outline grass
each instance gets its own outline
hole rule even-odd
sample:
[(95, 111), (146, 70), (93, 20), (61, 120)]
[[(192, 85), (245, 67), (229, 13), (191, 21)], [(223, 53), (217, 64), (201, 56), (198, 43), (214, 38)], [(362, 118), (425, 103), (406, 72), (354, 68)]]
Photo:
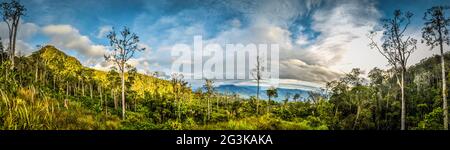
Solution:
[(70, 109), (66, 109), (63, 105), (63, 100), (57, 100), (38, 92), (37, 94), (32, 86), (31, 88), (19, 88), (17, 96), (8, 95), (7, 93), (0, 89), (0, 98), (1, 96), (0, 105), (0, 128), (6, 130), (82, 130), (92, 130), (96, 129), (101, 130), (117, 129), (121, 127), (119, 118), (103, 114), (98, 114), (83, 107), (80, 102), (73, 101), (68, 104)]
[(214, 124), (209, 124), (201, 126), (194, 128), (200, 130), (326, 130), (328, 129), (326, 125), (316, 125), (309, 120), (287, 121), (277, 118), (271, 114), (267, 114), (259, 117), (250, 117), (238, 120), (232, 120), (225, 122), (221, 122)]

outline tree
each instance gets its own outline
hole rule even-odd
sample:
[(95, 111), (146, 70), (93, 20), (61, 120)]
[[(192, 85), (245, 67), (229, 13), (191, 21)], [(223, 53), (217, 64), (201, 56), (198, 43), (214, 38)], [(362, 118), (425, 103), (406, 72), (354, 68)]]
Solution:
[(0, 38), (0, 62), (3, 62), (3, 60), (4, 48), (3, 43), (1, 37)]
[(188, 84), (186, 83), (188, 82), (184, 81), (184, 77), (183, 74), (181, 74), (175, 73), (171, 75), (171, 81), (173, 89), (173, 92), (175, 97), (175, 101), (176, 101), (178, 105), (177, 104), (178, 110), (178, 119), (181, 119), (181, 100), (179, 95), (182, 91), (183, 87), (184, 87)]
[(125, 101), (125, 82), (126, 64), (134, 55), (136, 52), (145, 50), (145, 48), (139, 48), (138, 45), (139, 41), (139, 37), (134, 33), (130, 32), (129, 28), (125, 27), (124, 27), (122, 31), (120, 33), (121, 37), (117, 37), (117, 35), (114, 29), (107, 36), (110, 42), (110, 46), (112, 47), (112, 50), (110, 54), (106, 54), (105, 56), (105, 60), (114, 62), (115, 64), (119, 69), (121, 77), (122, 95), (122, 118), (125, 119), (126, 104)]
[[(111, 95), (113, 99), (114, 106), (114, 110), (115, 108), (117, 111), (118, 105), (118, 104), (116, 96), (116, 92), (118, 88), (121, 83), (121, 79), (119, 75), (116, 70), (116, 67), (114, 67), (107, 73), (108, 83), (109, 81), (109, 86), (111, 89)], [(92, 96), (92, 91), (91, 93), (91, 98)], [(92, 83), (91, 84), (92, 86)]]
[[(260, 82), (262, 79), (262, 72), (264, 69), (263, 65), (262, 67), (261, 65), (262, 61), (259, 55), (259, 52), (256, 57), (256, 65), (254, 69), (253, 70), (252, 75), (254, 80), (256, 80), (257, 84), (257, 91), (256, 95), (257, 103), (259, 101), (260, 87)], [(257, 112), (256, 110), (257, 114), (259, 110), (259, 106), (258, 103), (256, 104), (257, 106)]]
[(440, 51), (441, 55), (440, 59), (441, 59), (442, 86), (443, 113), (444, 125), (444, 129), (448, 131), (448, 115), (447, 98), (446, 79), (445, 68), (445, 64), (443, 48), (443, 44), (449, 45), (448, 27), (450, 24), (450, 18), (446, 18), (444, 10), (449, 8), (441, 6), (436, 6), (431, 8), (426, 11), (424, 17), (425, 23), (422, 29), (422, 36), (423, 38), (422, 43), (426, 43), (432, 50), (435, 46), (439, 46)]
[(128, 71), (127, 73), (128, 75), (126, 83), (125, 81), (125, 86), (129, 93), (128, 96), (129, 94), (132, 100), (133, 98), (134, 102), (133, 103), (134, 111), (136, 111), (137, 107), (137, 98), (133, 96), (135, 96), (135, 91), (131, 90), (131, 86), (134, 84), (138, 76), (137, 75), (137, 69), (134, 67), (130, 65), (127, 65), (126, 67)]
[(294, 94), (293, 99), (295, 102), (299, 100), (300, 96), (300, 95), (301, 94), (298, 93)]
[(355, 68), (343, 78), (345, 82), (349, 84), (351, 87), (350, 93), (351, 92), (350, 98), (350, 102), (357, 106), (356, 116), (353, 125), (353, 129), (357, 129), (356, 128), (359, 123), (359, 120), (362, 110), (364, 107), (368, 102), (368, 87), (363, 85), (364, 81), (365, 80), (359, 76), (364, 73), (358, 68)]
[(401, 91), (401, 130), (405, 130), (406, 114), (406, 104), (404, 88), (404, 77), (407, 70), (407, 63), (410, 56), (414, 51), (416, 47), (417, 40), (409, 36), (405, 35), (405, 32), (410, 23), (410, 20), (413, 15), (411, 12), (402, 13), (399, 9), (393, 12), (394, 17), (389, 19), (382, 19), (384, 29), (382, 38), (383, 42), (381, 46), (376, 43), (374, 38), (377, 32), (370, 32), (369, 37), (370, 42), (369, 46), (373, 49), (377, 49), (388, 61), (389, 64), (394, 68), (397, 81), (397, 83), (400, 87)]
[(11, 63), (11, 67), (14, 67), (15, 50), (17, 33), (19, 27), (20, 19), (21, 16), (25, 15), (26, 8), (17, 1), (15, 0), (10, 1), (12, 2), (5, 2), (1, 3), (1, 7), (3, 10), (2, 12), (3, 16), (3, 20), (7, 25), (9, 33), (8, 36), (9, 39), (8, 46), (9, 55)]
[[(377, 115), (375, 116), (376, 120), (377, 129), (380, 129), (380, 122), (382, 115), (382, 106), (383, 94), (382, 96), (383, 89), (388, 89), (388, 90), (390, 89), (385, 86), (387, 85), (383, 85), (385, 78), (386, 78), (385, 71), (382, 70), (376, 67), (375, 66), (368, 74), (368, 76), (371, 82), (370, 81), (370, 86), (376, 91), (374, 91), (376, 94), (376, 113)], [(386, 102), (386, 106), (385, 108), (387, 111), (389, 103)]]
[(283, 101), (284, 103), (285, 106), (289, 101), (289, 100), (291, 97), (291, 93), (286, 93), (285, 96), (285, 100)]
[(270, 105), (270, 102), (272, 97), (276, 97), (274, 98), (278, 97), (278, 93), (276, 88), (274, 87), (270, 87), (270, 88), (266, 90), (266, 93), (268, 97), (268, 101), (267, 110), (268, 114), (270, 110), (269, 111), (270, 107), (269, 109)]
[(214, 81), (209, 79), (205, 79), (205, 85), (202, 87), (206, 90), (207, 104), (207, 117), (209, 120), (211, 116), (210, 103), (211, 96), (213, 96), (215, 92), (214, 85)]

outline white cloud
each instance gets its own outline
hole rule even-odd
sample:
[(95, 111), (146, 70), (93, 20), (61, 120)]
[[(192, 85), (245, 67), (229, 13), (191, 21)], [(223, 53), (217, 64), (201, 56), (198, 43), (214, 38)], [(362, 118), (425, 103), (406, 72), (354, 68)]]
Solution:
[[(301, 59), (308, 63), (329, 66), (335, 65), (342, 60), (349, 50), (349, 46), (351, 46), (353, 41), (360, 39), (367, 39), (366, 34), (374, 27), (376, 22), (379, 18), (379, 15), (373, 3), (355, 2), (343, 3), (331, 9), (321, 9), (316, 11), (313, 15), (312, 29), (320, 34), (312, 45), (301, 52), (297, 53)], [(367, 43), (360, 43), (367, 47), (359, 47), (358, 51), (368, 50)]]
[[(18, 33), (17, 35), (17, 39), (21, 39), (23, 40), (28, 39), (35, 35), (39, 30), (39, 28), (36, 24), (32, 23), (28, 23), (28, 22), (25, 23), (21, 22), (21, 25), (20, 23)], [(0, 22), (0, 38), (1, 36), (3, 40), (7, 40), (9, 30), (8, 32), (8, 29), (7, 24), (4, 22)]]
[[(233, 1), (223, 2), (234, 11), (241, 13), (243, 17), (229, 19), (225, 24), (219, 26), (220, 32), (209, 39), (204, 38), (204, 45), (211, 43), (217, 43), (223, 46), (227, 44), (269, 43), (276, 43), (280, 45), (280, 77), (284, 80), (292, 80), (313, 82), (322, 84), (335, 79), (356, 66), (367, 71), (376, 66), (385, 66), (386, 62), (382, 56), (368, 47), (368, 41), (366, 34), (376, 26), (381, 16), (373, 1), (302, 1), (304, 2), (284, 0), (277, 1), (263, 0), (258, 2), (246, 1)], [(149, 27), (148, 30), (158, 30), (160, 26), (170, 27), (164, 30), (164, 37), (155, 37), (150, 41), (157, 41), (159, 45), (154, 55), (146, 57), (149, 62), (158, 62), (162, 68), (170, 68), (170, 51), (162, 50), (176, 43), (182, 43), (191, 44), (194, 35), (204, 35), (205, 31), (201, 21), (187, 26), (176, 21), (178, 16), (165, 16)], [(311, 17), (311, 22), (306, 24), (298, 24), (294, 21), (299, 17)], [(294, 33), (289, 30), (294, 25), (298, 26), (298, 32)], [(416, 52), (419, 54), (413, 54), (412, 59), (424, 53), (431, 54), (428, 52)], [(316, 37), (310, 35), (310, 30), (319, 33)]]
[(305, 81), (313, 82), (317, 83), (322, 84), (325, 82), (337, 79), (337, 78), (342, 74), (338, 72), (325, 66), (319, 65), (314, 65), (308, 64), (298, 59), (290, 59), (286, 60), (281, 60), (280, 63), (280, 78), (287, 79), (295, 79)]
[(50, 37), (50, 44), (52, 44), (65, 50), (75, 50), (84, 57), (95, 58), (103, 57), (106, 52), (107, 47), (103, 45), (97, 45), (92, 43), (88, 36), (82, 35), (80, 34), (78, 30), (70, 25), (50, 25), (43, 27), (42, 32), (49, 37)]
[(22, 40), (17, 40), (16, 43), (16, 55), (26, 56), (32, 54), (32, 52), (36, 50), (35, 47), (26, 42)]
[[(383, 58), (378, 55), (367, 47), (367, 39), (366, 35), (376, 24), (380, 15), (373, 2), (367, 1), (359, 1), (343, 2), (335, 3), (330, 1), (331, 5), (325, 5), (319, 9), (315, 9), (321, 2), (315, 3), (308, 1), (303, 5), (290, 1), (259, 3), (253, 12), (259, 13), (250, 13), (248, 16), (251, 22), (249, 26), (245, 28), (232, 28), (221, 33), (217, 37), (210, 40), (209, 42), (224, 43), (276, 43), (280, 44), (280, 78), (285, 79), (292, 79), (320, 83), (328, 82), (337, 78), (354, 67), (360, 67), (367, 70), (369, 68), (383, 63)], [(303, 14), (311, 14), (312, 23), (309, 29), (320, 34), (312, 40), (305, 32), (305, 26), (299, 25), (299, 33), (291, 33), (287, 26), (291, 25), (295, 17), (304, 17)], [(296, 40), (290, 37), (294, 34), (298, 34)], [(370, 61), (370, 65), (366, 65), (364, 61)]]
[[(299, 80), (291, 79), (281, 79), (277, 81), (278, 85), (275, 86), (268, 82), (264, 81), (263, 80), (260, 84), (261, 87), (263, 87), (267, 88), (272, 86), (277, 87), (281, 87), (287, 89), (301, 89), (307, 91), (316, 91), (321, 89), (319, 88), (325, 88), (325, 84), (319, 84), (312, 82), (308, 82)], [(236, 81), (232, 81), (231, 83), (229, 81), (223, 82), (217, 82), (216, 86), (231, 84), (238, 86), (255, 86), (257, 85), (256, 81), (252, 80), (251, 81), (245, 80), (246, 81), (237, 80)]]
[[(322, 60), (318, 59), (313, 62), (304, 63), (305, 56), (298, 55), (299, 51), (297, 50), (305, 51), (304, 54), (312, 55), (308, 52), (300, 47), (310, 43), (309, 39), (304, 35), (299, 35), (297, 39), (291, 39), (292, 34), (288, 28), (288, 27), (296, 17), (309, 13), (310, 9), (314, 8), (317, 4), (310, 3), (307, 9), (304, 4), (303, 5), (293, 1), (282, 1), (280, 2), (266, 1), (263, 3), (253, 4), (255, 7), (246, 10), (250, 23), (247, 27), (243, 28), (237, 27), (231, 28), (220, 33), (214, 38), (210, 39), (204, 43), (218, 43), (222, 45), (230, 43), (235, 44), (239, 43), (246, 44), (252, 43), (257, 44), (263, 43), (270, 44), (279, 44), (280, 50), (280, 78), (285, 79), (293, 79), (297, 80), (321, 83), (335, 79), (340, 75), (340, 73), (329, 68), (325, 64), (315, 63)], [(301, 25), (299, 25), (300, 31), (304, 31), (306, 29)], [(322, 56), (314, 58), (326, 58)], [(227, 59), (226, 62), (230, 62)]]
[[(32, 52), (34, 47), (28, 43), (28, 40), (38, 33), (40, 29), (40, 27), (33, 23), (25, 22), (21, 22), (19, 26), (19, 29), (17, 34), (16, 47), (16, 55), (28, 55)], [(5, 47), (6, 45), (7, 47), (8, 39), (8, 28), (6, 23), (4, 22), (0, 22), (0, 36)]]
[(108, 33), (112, 31), (112, 26), (106, 25), (107, 26), (103, 26), (99, 27), (99, 30), (97, 35), (95, 36), (98, 38), (105, 38)]
[(114, 64), (115, 63), (111, 62), (102, 61), (98, 63), (91, 67), (94, 69), (104, 71), (109, 71), (111, 68), (112, 66), (113, 68)]
[(307, 44), (311, 42), (309, 41), (307, 36), (303, 35), (299, 35), (301, 36), (298, 36), (296, 42), (295, 40), (295, 44), (302, 46)]

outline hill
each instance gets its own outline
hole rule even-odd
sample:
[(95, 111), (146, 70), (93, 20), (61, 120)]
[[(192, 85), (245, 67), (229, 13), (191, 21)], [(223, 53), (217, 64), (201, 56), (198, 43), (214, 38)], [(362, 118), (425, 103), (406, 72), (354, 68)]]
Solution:
[[(257, 91), (257, 87), (255, 86), (243, 86), (233, 85), (227, 84), (229, 85), (219, 85), (216, 89), (219, 93), (226, 94), (237, 94), (243, 98), (249, 98), (252, 96), (256, 96)], [(272, 99), (279, 102), (286, 99), (286, 96), (289, 95), (291, 101), (294, 94), (300, 94), (300, 99), (298, 100), (304, 100), (308, 98), (309, 96), (309, 91), (304, 90), (300, 89), (277, 88), (276, 88), (278, 93), (278, 97)], [(268, 99), (268, 97), (265, 91), (269, 88), (267, 87), (261, 87), (260, 90), (260, 99)]]

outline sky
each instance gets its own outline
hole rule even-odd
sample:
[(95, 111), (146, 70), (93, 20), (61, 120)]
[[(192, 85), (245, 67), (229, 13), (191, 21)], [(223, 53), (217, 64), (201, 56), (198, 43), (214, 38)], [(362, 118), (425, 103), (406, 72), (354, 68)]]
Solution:
[[(109, 42), (105, 35), (113, 29), (120, 30), (125, 25), (140, 37), (140, 47), (146, 47), (145, 51), (136, 55), (129, 63), (137, 68), (140, 72), (147, 73), (158, 71), (170, 76), (173, 59), (170, 51), (173, 46), (180, 43), (191, 44), (194, 36), (201, 35), (205, 41), (222, 45), (229, 43), (278, 43), (280, 48), (280, 87), (292, 88), (323, 87), (325, 83), (336, 79), (356, 67), (368, 73), (373, 67), (388, 68), (386, 59), (375, 50), (369, 48), (367, 34), (371, 31), (380, 29), (380, 20), (384, 18), (390, 18), (394, 10), (411, 11), (414, 15), (407, 34), (420, 41), (423, 14), (429, 8), (436, 5), (450, 5), (450, 0), (382, 0), (378, 1), (360, 0), (266, 0), (231, 0), (227, 1), (209, 0), (134, 0), (127, 1), (119, 0), (21, 0), (27, 11), (21, 22), (18, 37), (18, 50), (21, 55), (27, 55), (37, 50), (36, 45), (45, 45), (50, 44), (79, 59), (83, 65), (100, 70), (107, 70), (111, 65), (104, 61), (104, 54), (109, 51)], [(418, 48), (410, 58), (409, 65), (417, 63), (422, 59), (439, 53), (437, 49), (431, 50), (419, 41)], [(254, 85), (254, 81), (248, 80), (223, 80), (216, 83), (221, 84)], [(5, 22), (0, 22), (0, 37), (5, 40), (7, 36), (7, 28)], [(201, 85), (203, 81), (189, 81), (193, 87)]]

